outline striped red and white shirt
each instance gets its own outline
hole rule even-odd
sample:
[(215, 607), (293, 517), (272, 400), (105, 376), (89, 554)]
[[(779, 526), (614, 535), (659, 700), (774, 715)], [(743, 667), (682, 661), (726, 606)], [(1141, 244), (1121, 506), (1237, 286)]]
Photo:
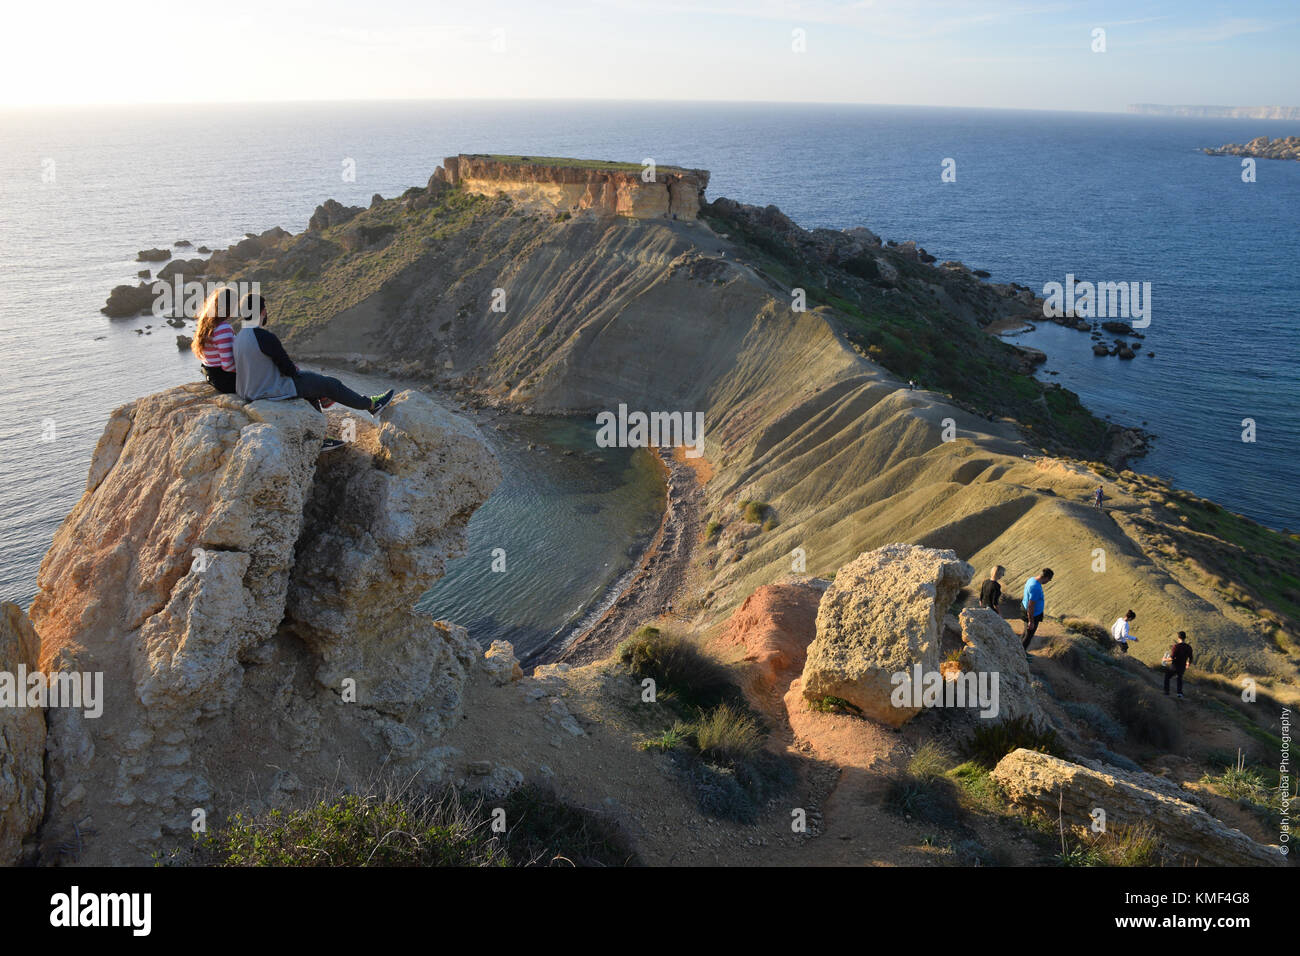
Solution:
[(223, 322), (216, 327), (204, 346), (203, 364), (209, 367), (219, 367), (230, 372), (234, 372), (236, 368), (233, 351), (233, 344), (234, 334), (231, 324)]

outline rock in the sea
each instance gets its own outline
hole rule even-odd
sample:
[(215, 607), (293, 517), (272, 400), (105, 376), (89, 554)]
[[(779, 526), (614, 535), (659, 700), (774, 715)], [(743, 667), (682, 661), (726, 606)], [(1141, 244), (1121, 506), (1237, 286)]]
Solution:
[(154, 301), (154, 294), (150, 285), (145, 283), (140, 283), (136, 286), (120, 285), (113, 288), (104, 307), (101, 308), (101, 312), (111, 318), (125, 318), (151, 311)]
[(907, 544), (891, 544), (863, 554), (840, 568), (820, 602), (816, 624), (816, 638), (809, 647), (802, 677), (804, 695), (813, 702), (830, 696), (850, 702), (869, 717), (899, 727), (920, 710), (910, 705), (895, 706), (891, 698), (900, 674), (910, 678), (918, 664), (925, 675), (940, 672), (940, 628), (944, 616), (960, 589), (972, 579), (973, 568), (950, 550), (939, 550)]
[(142, 250), (137, 253), (137, 261), (146, 262), (162, 262), (171, 258), (172, 254), (168, 249), (155, 248), (148, 250)]
[(1109, 349), (1104, 343), (1097, 343), (1092, 346), (1093, 354), (1097, 356), (1107, 356), (1111, 353)]
[[(0, 866), (7, 866), (19, 861), (25, 840), (35, 832), (44, 812), (46, 792), (44, 774), (46, 727), (45, 713), (42, 707), (18, 706), (19, 702), (0, 693)], [(15, 683), (6, 692), (27, 694), (26, 682), (16, 684), (20, 666), (30, 675), (38, 668), (39, 638), (22, 609), (9, 602), (0, 602), (0, 674), (10, 675)]]
[(178, 240), (174, 243), (174, 247), (179, 248), (191, 248), (193, 244), (189, 240), (181, 239), (183, 240)]
[(185, 278), (194, 279), (204, 276), (207, 264), (206, 260), (197, 258), (188, 260), (178, 258), (173, 260), (159, 270), (157, 274), (157, 280), (169, 280), (174, 276), (179, 275)]
[(137, 277), (143, 279), (148, 279), (151, 277), (151, 273), (149, 269), (145, 269), (137, 272)]
[(1002, 758), (991, 775), (1015, 805), (1044, 810), (1054, 821), (1059, 811), (1066, 826), (1080, 832), (1090, 832), (1096, 809), (1104, 810), (1107, 830), (1146, 824), (1155, 830), (1167, 863), (1197, 866), (1282, 866), (1288, 862), (1277, 846), (1266, 846), (1225, 825), (1204, 810), (1172, 794), (1167, 787), (1155, 788), (1146, 774), (1135, 774), (1112, 767), (1097, 769), (1021, 748)]
[(192, 336), (182, 335), (176, 335), (177, 348), (182, 351), (190, 349), (193, 341)]
[(200, 245), (196, 250), (199, 254), (203, 255), (207, 255), (211, 254), (212, 250), (205, 245)]
[(463, 545), (465, 523), (498, 480), (495, 459), (469, 426), (417, 394), (400, 393), (381, 424), (355, 420), (355, 440), (318, 463), (327, 418), (303, 402), (246, 402), (197, 382), (141, 399), (114, 411), (93, 456), (85, 493), (58, 531), (41, 567), (31, 611), (45, 667), (103, 671), (106, 696), (102, 718), (86, 720), (78, 710), (50, 710), (48, 750), (48, 815), (41, 834), (44, 857), (52, 862), (80, 842), (82, 863), (145, 862), (153, 852), (185, 844), (196, 808), (213, 824), (237, 807), (259, 808), (259, 794), (270, 794), (279, 768), (289, 768), (305, 788), (350, 781), (362, 786), (386, 765), (430, 784), (440, 779), (429, 741), (459, 711), (460, 693), (478, 650), (459, 627), (430, 621), (411, 607)]

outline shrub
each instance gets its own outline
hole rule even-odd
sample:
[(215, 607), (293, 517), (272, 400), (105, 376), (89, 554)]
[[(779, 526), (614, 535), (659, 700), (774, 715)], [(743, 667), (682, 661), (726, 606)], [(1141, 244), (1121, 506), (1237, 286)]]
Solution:
[(702, 756), (711, 762), (731, 767), (754, 757), (761, 747), (762, 737), (753, 719), (739, 709), (727, 704), (721, 704), (710, 711), (694, 726), (697, 745)]
[(1063, 866), (1073, 866), (1146, 867), (1158, 865), (1160, 845), (1153, 828), (1149, 824), (1141, 823), (1133, 825), (1111, 828), (1100, 834), (1089, 834), (1071, 846), (1067, 845), (1057, 856), (1058, 863)]
[(497, 835), (491, 829), (493, 807), (486, 806), (480, 796), (449, 788), (436, 795), (401, 790), (363, 795), (352, 793), (325, 797), (298, 808), (255, 815), (235, 814), (224, 824), (198, 836), (190, 849), (173, 851), (163, 862), (168, 865), (241, 866), (382, 866), (387, 867), (553, 865), (623, 865), (638, 862), (628, 840), (615, 826), (593, 813), (564, 803), (552, 791), (528, 784), (510, 793), (501, 804), (510, 829)]
[(891, 780), (886, 790), (884, 801), (885, 808), (896, 815), (908, 817), (918, 821), (955, 829), (962, 828), (965, 813), (956, 796), (955, 788), (952, 782), (942, 777), (920, 779), (909, 775), (898, 776)]
[(191, 861), (175, 855), (168, 862), (191, 862), (201, 865), (230, 867), (247, 866), (509, 866), (509, 856), (487, 827), (479, 822), (474, 808), (462, 801), (459, 795), (451, 791), (442, 798), (342, 795), (288, 811), (272, 810), (262, 815), (233, 814), (224, 825), (197, 837)]
[(815, 700), (811, 700), (807, 703), (810, 709), (821, 713), (851, 713), (861, 716), (862, 712), (861, 708), (845, 699), (830, 695), (826, 695)]
[(656, 737), (650, 738), (639, 743), (639, 748), (643, 750), (652, 750), (667, 751), (672, 750), (686, 743), (693, 727), (679, 721)]
[(755, 501), (746, 501), (741, 503), (742, 512), (744, 520), (748, 523), (758, 523), (762, 522), (768, 511), (768, 505), (764, 503)]
[(1006, 755), (1017, 749), (1025, 749), (1059, 756), (1059, 745), (1055, 731), (1049, 727), (1041, 727), (1026, 715), (991, 724), (983, 723), (974, 731), (966, 746), (970, 759), (991, 768)]
[[(626, 834), (607, 816), (565, 803), (551, 789), (532, 784), (527, 784), (512, 791), (501, 804), (509, 828), (503, 837), (504, 845), (515, 866), (616, 866), (639, 865), (639, 860)], [(484, 821), (489, 821), (491, 808), (483, 807)]]
[(1105, 740), (1113, 742), (1124, 740), (1125, 735), (1125, 727), (1093, 703), (1065, 701), (1060, 705), (1070, 716), (1087, 725), (1090, 730)]
[(1066, 618), (1062, 622), (1067, 631), (1089, 638), (1102, 646), (1108, 651), (1113, 649), (1115, 643), (1107, 627), (1096, 621), (1078, 618)]
[(767, 532), (775, 529), (778, 525), (777, 518), (769, 516), (762, 524), (762, 531)]
[(1132, 739), (1166, 751), (1175, 750), (1182, 743), (1182, 729), (1175, 707), (1168, 699), (1145, 687), (1136, 684), (1118, 689), (1112, 700), (1112, 712), (1125, 726)]
[(722, 526), (721, 522), (716, 519), (711, 519), (707, 524), (705, 529), (706, 539), (711, 540), (717, 537), (721, 530)]
[(639, 679), (650, 678), (655, 681), (658, 699), (674, 698), (689, 706), (703, 709), (739, 699), (739, 693), (725, 667), (699, 650), (687, 640), (674, 635), (663, 634), (655, 627), (642, 627), (619, 647), (619, 660)]
[(926, 741), (920, 746), (909, 760), (907, 769), (909, 774), (917, 779), (928, 780), (944, 776), (953, 761), (948, 753), (938, 744), (932, 741)]

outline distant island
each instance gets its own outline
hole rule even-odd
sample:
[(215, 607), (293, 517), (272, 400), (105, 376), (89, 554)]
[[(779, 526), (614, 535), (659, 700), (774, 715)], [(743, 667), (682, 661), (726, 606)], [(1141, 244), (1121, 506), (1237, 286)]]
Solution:
[(1222, 118), (1278, 120), (1300, 120), (1300, 107), (1282, 106), (1237, 106), (1130, 104), (1127, 108), (1127, 112), (1145, 115), (1197, 118)]
[(1300, 160), (1300, 137), (1294, 136), (1271, 139), (1265, 136), (1255, 138), (1244, 144), (1227, 144), (1218, 148), (1203, 148), (1205, 154), (1214, 156), (1231, 155), (1270, 159), (1289, 160)]

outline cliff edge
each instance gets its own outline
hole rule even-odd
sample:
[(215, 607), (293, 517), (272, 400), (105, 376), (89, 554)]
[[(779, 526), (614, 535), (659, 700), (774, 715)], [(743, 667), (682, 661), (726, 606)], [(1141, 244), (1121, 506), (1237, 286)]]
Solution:
[[(143, 398), (114, 411), (93, 456), (85, 494), (61, 526), (42, 564), (30, 617), (41, 639), (41, 664), (47, 673), (102, 674), (101, 713), (69, 706), (49, 709), (46, 778), (47, 814), (40, 836), (42, 862), (144, 863), (155, 853), (184, 843), (192, 826), (242, 807), (274, 806), (285, 794), (330, 783), (366, 783), (384, 766), (429, 783), (441, 779), (434, 741), (460, 711), (462, 689), (481, 654), (462, 628), (412, 612), (416, 596), (442, 573), (445, 560), (463, 551), (465, 524), (500, 479), (495, 458), (469, 425), (415, 392), (399, 393), (381, 422), (323, 415), (302, 402), (246, 402), (195, 383)], [(329, 429), (354, 438), (318, 465), (322, 438)]]

